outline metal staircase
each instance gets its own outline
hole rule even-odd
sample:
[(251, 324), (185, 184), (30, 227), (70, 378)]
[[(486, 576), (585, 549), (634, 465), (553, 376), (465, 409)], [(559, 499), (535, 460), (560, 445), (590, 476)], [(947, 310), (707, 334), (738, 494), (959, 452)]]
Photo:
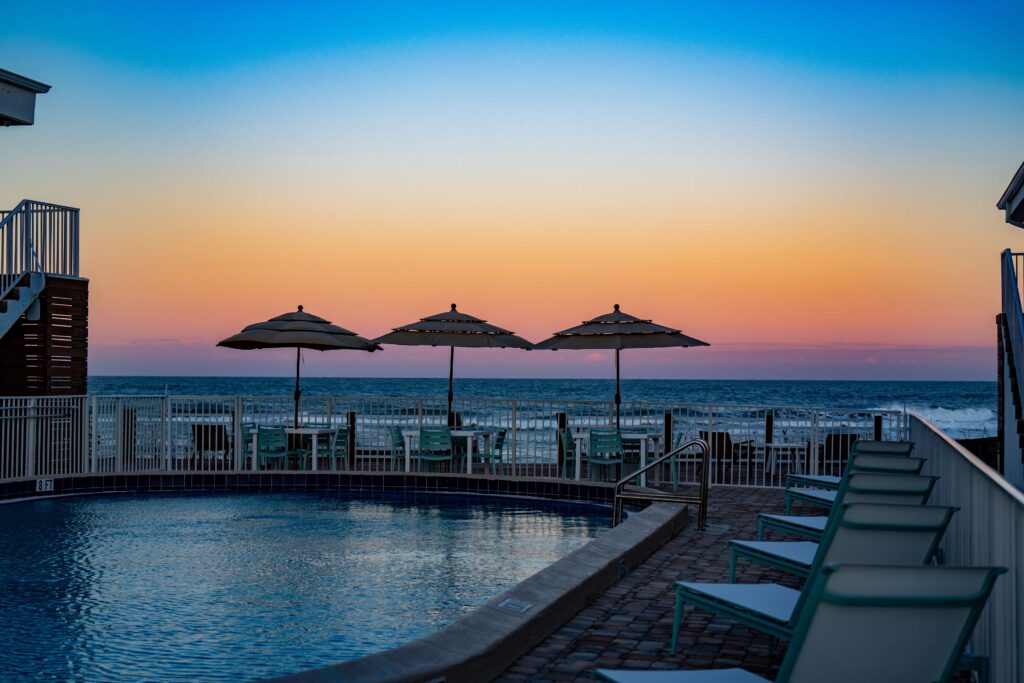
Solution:
[(39, 298), (46, 285), (46, 275), (78, 278), (79, 209), (26, 199), (21, 201), (12, 211), (0, 211), (0, 340), (6, 335), (23, 315), (34, 321), (39, 317)]

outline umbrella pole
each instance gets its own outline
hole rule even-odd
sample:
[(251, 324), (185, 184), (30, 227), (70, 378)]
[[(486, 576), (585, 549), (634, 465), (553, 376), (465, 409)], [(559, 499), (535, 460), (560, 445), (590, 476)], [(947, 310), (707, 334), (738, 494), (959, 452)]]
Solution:
[(300, 383), (300, 368), (301, 348), (296, 347), (296, 370), (295, 379), (294, 402), (294, 427), (298, 428), (298, 416), (299, 402), (301, 394)]
[(616, 413), (616, 429), (620, 429), (620, 406), (621, 402), (620, 387), (620, 350), (616, 349), (615, 353), (616, 369), (616, 391), (615, 395)]
[(454, 355), (454, 346), (450, 346), (449, 381), (447, 399), (447, 422), (449, 426), (453, 426), (452, 401), (453, 403), (453, 377)]

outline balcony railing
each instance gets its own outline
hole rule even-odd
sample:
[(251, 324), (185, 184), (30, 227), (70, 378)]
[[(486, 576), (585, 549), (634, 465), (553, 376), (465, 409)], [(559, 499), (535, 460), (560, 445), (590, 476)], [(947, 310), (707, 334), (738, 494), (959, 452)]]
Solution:
[(79, 209), (30, 200), (22, 200), (12, 211), (0, 211), (0, 299), (25, 273), (34, 272), (54, 275), (79, 277)]

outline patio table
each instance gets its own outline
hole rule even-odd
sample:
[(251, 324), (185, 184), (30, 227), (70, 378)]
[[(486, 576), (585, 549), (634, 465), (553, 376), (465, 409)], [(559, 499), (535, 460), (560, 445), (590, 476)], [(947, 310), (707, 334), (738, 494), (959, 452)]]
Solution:
[(766, 442), (757, 444), (759, 448), (763, 449), (767, 466), (770, 474), (774, 475), (779, 461), (779, 455), (784, 454), (788, 454), (796, 474), (802, 474), (804, 470), (804, 456), (807, 446), (803, 443), (781, 442)]
[[(283, 429), (286, 434), (308, 435), (312, 436), (312, 458), (311, 471), (317, 471), (318, 449), (318, 436), (323, 435), (330, 435), (337, 431), (333, 428), (323, 427), (284, 427)], [(259, 469), (258, 458), (258, 429), (254, 429), (252, 438), (253, 446), (253, 463), (252, 468), (254, 471)]]
[[(659, 434), (630, 431), (624, 431), (619, 434), (623, 441), (630, 440), (639, 441), (640, 449), (640, 468), (646, 467), (647, 461), (648, 441), (661, 435)], [(581, 480), (582, 468), (582, 448), (585, 444), (589, 453), (590, 430), (577, 429), (572, 433), (577, 446), (577, 456), (575, 464), (575, 477), (577, 481)], [(641, 474), (639, 484), (646, 487), (646, 474)]]
[[(466, 469), (466, 474), (472, 474), (472, 461), (473, 443), (476, 438), (482, 436), (485, 440), (485, 448), (489, 448), (491, 430), (474, 428), (459, 428), (450, 430), (453, 439), (464, 438), (467, 446)], [(405, 472), (411, 472), (412, 447), (413, 440), (419, 437), (419, 429), (413, 429), (401, 430), (405, 443)]]

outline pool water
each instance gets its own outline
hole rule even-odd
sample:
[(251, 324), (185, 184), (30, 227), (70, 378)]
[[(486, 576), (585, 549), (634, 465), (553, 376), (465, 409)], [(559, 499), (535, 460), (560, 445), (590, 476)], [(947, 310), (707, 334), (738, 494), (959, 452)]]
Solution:
[(340, 497), (328, 494), (261, 493), (253, 494), (114, 496), (63, 498), (0, 506), (0, 677), (4, 680), (102, 681), (241, 681), (294, 672), (372, 653), (429, 634), (587, 542), (610, 524), (609, 514), (600, 508), (506, 498), (469, 498), (453, 496)]

